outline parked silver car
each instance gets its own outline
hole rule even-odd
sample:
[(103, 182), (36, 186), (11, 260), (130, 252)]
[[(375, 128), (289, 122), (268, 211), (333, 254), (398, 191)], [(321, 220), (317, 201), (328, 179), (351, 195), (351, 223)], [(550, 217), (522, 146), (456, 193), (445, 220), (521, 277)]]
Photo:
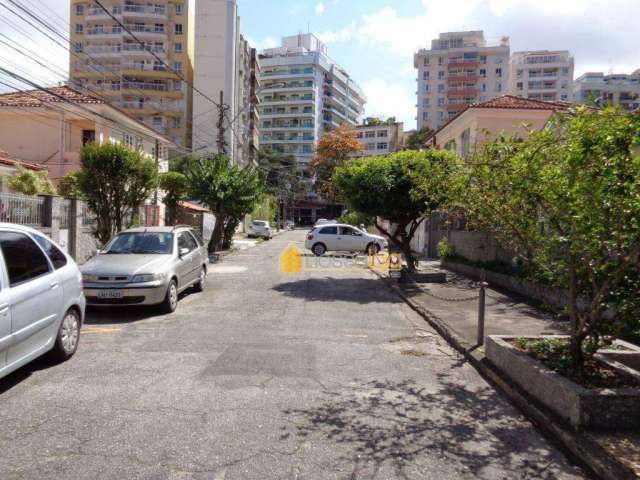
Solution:
[(88, 306), (161, 305), (163, 312), (170, 313), (176, 310), (179, 293), (192, 286), (201, 291), (205, 289), (208, 259), (207, 251), (200, 237), (187, 225), (172, 227), (139, 227), (126, 230), (116, 235), (97, 256), (81, 267), (84, 284), (84, 290)]
[(305, 248), (309, 249), (317, 256), (321, 256), (328, 251), (336, 251), (365, 252), (371, 255), (375, 255), (388, 246), (387, 240), (381, 236), (368, 233), (351, 225), (341, 224), (325, 224), (315, 227), (309, 232), (305, 241)]
[(254, 220), (249, 227), (248, 237), (261, 237), (265, 239), (270, 239), (274, 236), (270, 225), (268, 221), (260, 220)]
[(85, 311), (85, 300), (82, 289), (81, 274), (73, 259), (57, 245), (39, 231), (19, 225), (0, 223), (0, 378), (49, 351), (57, 360), (66, 360), (76, 352)]

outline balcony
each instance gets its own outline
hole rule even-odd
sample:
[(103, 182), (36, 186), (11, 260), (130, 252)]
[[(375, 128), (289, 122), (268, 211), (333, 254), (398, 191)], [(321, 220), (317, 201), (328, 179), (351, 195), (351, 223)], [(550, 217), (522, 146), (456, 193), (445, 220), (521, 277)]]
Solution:
[(119, 57), (121, 53), (121, 46), (119, 45), (108, 46), (88, 46), (84, 48), (84, 52), (90, 55), (98, 57)]
[(128, 17), (148, 17), (162, 19), (167, 19), (167, 12), (164, 6), (143, 5), (133, 4), (128, 4), (121, 7), (123, 16)]
[(138, 75), (157, 78), (166, 78), (177, 79), (181, 78), (163, 65), (153, 64), (132, 63), (130, 64), (122, 64), (122, 75)]
[(267, 113), (262, 111), (261, 115), (265, 117), (274, 118), (299, 117), (314, 118), (316, 113), (310, 112), (271, 112)]
[(132, 89), (153, 91), (164, 92), (168, 91), (168, 86), (164, 84), (157, 83), (135, 82), (122, 82), (121, 87), (123, 89)]
[(449, 69), (458, 68), (477, 68), (480, 66), (480, 62), (476, 60), (467, 60), (465, 61), (449, 61), (447, 65)]
[(268, 79), (273, 79), (300, 78), (311, 78), (315, 77), (315, 71), (307, 72), (302, 72), (292, 73), (284, 71), (274, 71), (272, 72), (264, 72), (260, 73), (261, 80)]
[(122, 34), (122, 28), (119, 26), (113, 26), (110, 28), (89, 28), (85, 31), (86, 35), (96, 38), (112, 38), (117, 37), (119, 38)]
[(126, 101), (121, 103), (122, 108), (131, 110), (142, 111), (172, 112), (180, 112), (181, 110), (180, 106), (175, 104), (164, 103), (156, 102), (128, 102)]
[(122, 55), (135, 56), (143, 56), (152, 57), (151, 52), (152, 52), (161, 57), (166, 57), (166, 51), (164, 47), (159, 47), (143, 46), (139, 44), (135, 43), (128, 43), (122, 45), (121, 49), (122, 51)]
[(290, 105), (307, 104), (311, 104), (315, 103), (315, 99), (311, 98), (304, 99), (287, 99), (281, 100), (283, 99), (262, 100), (260, 105)]
[(284, 123), (280, 124), (269, 124), (268, 126), (264, 124), (260, 127), (260, 131), (279, 131), (283, 130), (304, 131), (313, 130), (315, 127), (312, 125), (305, 125), (297, 123), (298, 124), (290, 123)]
[[(129, 24), (124, 25), (131, 33), (137, 37), (141, 38), (158, 37), (166, 37), (168, 31), (162, 26), (141, 25)], [(130, 35), (125, 29), (125, 35)]]
[(454, 82), (465, 82), (474, 83), (478, 81), (480, 77), (476, 74), (468, 75), (452, 75), (450, 74), (447, 78), (447, 82), (453, 83)]
[(477, 88), (462, 88), (460, 89), (448, 89), (446, 93), (447, 93), (447, 96), (452, 97), (461, 97), (474, 96), (478, 95), (479, 91)]
[[(87, 11), (86, 17), (90, 20), (95, 19), (106, 19), (111, 18), (109, 14), (99, 7), (89, 7)], [(111, 15), (118, 16), (122, 14), (122, 6), (113, 6), (111, 9)]]

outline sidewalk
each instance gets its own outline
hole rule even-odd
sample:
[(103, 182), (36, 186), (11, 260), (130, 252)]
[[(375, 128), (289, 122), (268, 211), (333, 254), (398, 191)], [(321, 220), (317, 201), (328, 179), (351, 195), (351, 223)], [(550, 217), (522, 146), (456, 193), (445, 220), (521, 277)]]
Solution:
[[(446, 272), (448, 283), (409, 283), (401, 284), (385, 279), (391, 287), (415, 310), (420, 314), (455, 348), (462, 352), (470, 363), (513, 401), (531, 421), (591, 468), (602, 478), (607, 480), (640, 479), (640, 433), (634, 432), (615, 433), (595, 432), (576, 432), (555, 421), (553, 416), (539, 406), (486, 362), (483, 347), (477, 348), (478, 297), (479, 289), (477, 283), (460, 274), (441, 269), (438, 261), (420, 261), (418, 273), (429, 273)], [(567, 323), (555, 320), (552, 316), (543, 312), (516, 295), (487, 288), (485, 323), (485, 335), (496, 335), (559, 334), (566, 333)]]
[[(478, 304), (479, 287), (477, 283), (459, 274), (441, 269), (437, 261), (420, 261), (419, 273), (447, 272), (447, 284), (431, 283), (412, 283), (399, 285), (404, 293), (414, 301), (423, 306), (434, 316), (438, 317), (443, 322), (470, 347), (475, 346), (477, 342)], [(486, 291), (485, 335), (566, 334), (567, 323), (555, 320), (551, 315), (544, 313), (522, 299), (507, 293), (502, 293), (489, 287)]]

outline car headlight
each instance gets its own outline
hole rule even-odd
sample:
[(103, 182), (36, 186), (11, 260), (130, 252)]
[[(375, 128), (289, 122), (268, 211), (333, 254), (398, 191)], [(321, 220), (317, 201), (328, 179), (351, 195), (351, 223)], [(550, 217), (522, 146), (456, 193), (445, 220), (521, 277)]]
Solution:
[(82, 281), (85, 282), (91, 282), (95, 280), (97, 276), (85, 273), (82, 273)]
[(155, 273), (153, 274), (140, 274), (134, 275), (132, 279), (131, 278), (131, 283), (142, 283), (151, 282), (155, 281), (162, 280), (167, 276), (163, 273)]

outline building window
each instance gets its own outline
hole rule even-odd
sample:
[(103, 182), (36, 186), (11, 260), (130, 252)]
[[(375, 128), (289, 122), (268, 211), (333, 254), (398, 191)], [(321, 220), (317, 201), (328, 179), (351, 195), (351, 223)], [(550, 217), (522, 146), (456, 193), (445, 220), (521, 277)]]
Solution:
[(303, 153), (308, 154), (312, 153), (313, 149), (314, 148), (310, 145), (303, 145), (302, 150)]
[(379, 150), (388, 149), (388, 143), (384, 142), (379, 142), (381, 143), (377, 143), (377, 149)]
[(175, 24), (175, 35), (182, 35), (183, 31), (182, 24)]
[(375, 150), (376, 146), (376, 144), (374, 143), (366, 143), (365, 145), (365, 149), (368, 150)]
[(517, 82), (516, 87), (518, 91), (522, 91), (523, 89), (523, 82)]
[(439, 71), (438, 72), (438, 79), (440, 80), (444, 79), (445, 73), (445, 72), (441, 70)]
[(430, 64), (430, 60), (429, 57), (425, 57), (424, 60), (423, 64), (424, 66), (428, 66)]
[(567, 67), (562, 67), (562, 74), (563, 76), (567, 76), (569, 73), (569, 68)]
[(83, 32), (83, 25), (81, 24), (76, 24), (75, 27), (75, 33), (78, 34), (82, 34)]
[(174, 63), (174, 71), (179, 72), (179, 74), (182, 70), (182, 62), (177, 61), (175, 62)]
[(84, 5), (80, 4), (79, 4), (74, 7), (76, 7), (75, 10), (77, 16), (83, 16), (84, 14)]
[(357, 132), (357, 133), (356, 137), (361, 139), (362, 137), (363, 139), (363, 133), (364, 132), (361, 131)]
[(386, 130), (381, 130), (377, 132), (377, 137), (382, 138), (384, 138), (388, 136), (388, 131)]
[(423, 121), (428, 121), (429, 119), (429, 112), (423, 112), (422, 119), (423, 117)]
[(444, 112), (439, 110), (438, 115), (440, 121), (444, 120)]
[(175, 53), (182, 53), (183, 49), (182, 47), (182, 43), (178, 42), (176, 42), (174, 48), (175, 46)]
[(161, 128), (162, 126), (162, 118), (158, 116), (154, 116), (152, 120), (153, 127), (156, 128)]
[(518, 69), (517, 72), (517, 78), (522, 78), (523, 74), (523, 70), (522, 69)]
[(438, 57), (438, 65), (443, 65), (444, 60), (443, 57)]
[(438, 99), (438, 106), (444, 106), (445, 104), (445, 98), (441, 97), (439, 98)]
[(485, 64), (486, 64), (487, 59), (486, 55), (482, 55), (480, 56), (479, 57), (480, 63)]
[(181, 118), (179, 117), (174, 117), (172, 120), (172, 128), (177, 129), (181, 128)]
[(375, 138), (375, 131), (368, 131), (366, 132), (365, 133), (365, 138)]
[(495, 72), (497, 77), (500, 78), (502, 77), (502, 69), (500, 68), (496, 68)]
[(76, 42), (74, 46), (75, 52), (82, 52), (83, 50), (83, 46), (82, 42)]
[(429, 72), (430, 71), (426, 70), (424, 71), (423, 72), (423, 80), (428, 80), (429, 78)]
[(173, 90), (176, 91), (181, 91), (182, 89), (182, 82), (179, 80), (174, 80), (173, 85)]
[(468, 155), (469, 151), (470, 143), (470, 129), (466, 128), (462, 133), (460, 139), (460, 145), (461, 149), (460, 152), (463, 157), (467, 155)]
[(438, 84), (438, 93), (442, 93), (444, 92), (445, 86), (444, 84)]
[(485, 78), (486, 78), (486, 69), (480, 69), (479, 72), (480, 77)]
[(502, 90), (502, 85), (501, 83), (497, 83), (496, 86), (496, 90), (497, 92), (501, 92)]
[(429, 92), (430, 91), (430, 87), (429, 84), (425, 84), (425, 92)]
[(486, 84), (484, 83), (482, 84), (481, 85), (481, 90), (482, 92), (486, 92)]
[(423, 107), (428, 107), (429, 105), (429, 98), (423, 98), (423, 99), (422, 103)]
[(561, 96), (561, 100), (566, 101), (568, 97), (566, 94), (562, 94)]
[(181, 16), (183, 12), (183, 5), (181, 4), (176, 4), (175, 7), (175, 15), (177, 16)]

